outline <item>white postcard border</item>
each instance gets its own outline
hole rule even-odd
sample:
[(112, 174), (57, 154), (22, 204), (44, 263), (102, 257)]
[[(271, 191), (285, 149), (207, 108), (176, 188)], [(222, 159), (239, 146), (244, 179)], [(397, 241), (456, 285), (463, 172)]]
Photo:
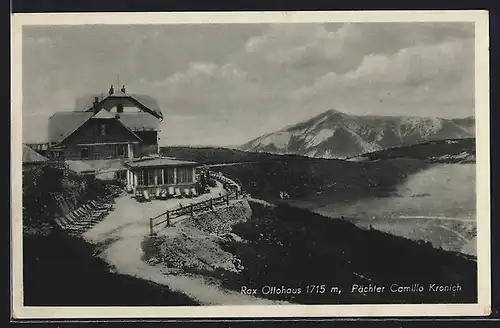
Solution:
[[(149, 318), (183, 318), (320, 317), (394, 317), (437, 316), (476, 316), (489, 315), (491, 311), (490, 234), (490, 179), (489, 94), (489, 28), (487, 11), (346, 11), (339, 12), (324, 11), (309, 12), (201, 12), (151, 13), (85, 13), (15, 14), (11, 16), (11, 33), (12, 37), (11, 60), (12, 73), (11, 78), (12, 99), (11, 104), (11, 155), (11, 200), (12, 298), (12, 316), (17, 319)], [(212, 23), (216, 24), (241, 23), (293, 23), (338, 22), (447, 22), (475, 22), (475, 78), (477, 206), (478, 304), (372, 305), (310, 305), (230, 306), (110, 307), (27, 307), (23, 306), (22, 233), (22, 146), (22, 26), (34, 25), (131, 24), (193, 24)]]

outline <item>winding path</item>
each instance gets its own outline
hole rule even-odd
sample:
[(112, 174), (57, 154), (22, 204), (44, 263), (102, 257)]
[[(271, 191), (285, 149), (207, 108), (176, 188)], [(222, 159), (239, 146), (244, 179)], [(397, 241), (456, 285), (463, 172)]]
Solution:
[[(118, 273), (133, 276), (167, 286), (172, 290), (181, 292), (203, 305), (278, 304), (285, 304), (285, 302), (276, 302), (247, 295), (224, 289), (201, 276), (165, 274), (163, 267), (151, 265), (142, 260), (143, 256), (142, 243), (149, 235), (149, 218), (168, 209), (178, 207), (181, 203), (184, 207), (194, 200), (188, 199), (155, 200), (145, 203), (139, 203), (126, 194), (116, 199), (115, 210), (109, 214), (106, 218), (83, 235), (84, 239), (99, 246), (101, 250), (101, 257), (112, 266)], [(210, 193), (201, 196), (196, 199), (200, 200), (217, 196), (224, 191), (219, 183)]]

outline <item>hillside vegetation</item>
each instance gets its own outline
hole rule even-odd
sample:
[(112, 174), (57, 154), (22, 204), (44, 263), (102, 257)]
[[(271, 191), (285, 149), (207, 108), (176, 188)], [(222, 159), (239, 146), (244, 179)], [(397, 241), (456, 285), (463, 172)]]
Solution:
[(88, 184), (83, 178), (68, 170), (63, 165), (56, 163), (45, 163), (34, 166), (24, 168), (22, 178), (23, 186), (22, 190), (23, 210), (23, 230), (25, 234), (45, 234), (50, 233), (52, 219), (56, 216), (61, 214), (61, 209), (57, 198), (62, 197), (69, 206), (75, 206), (84, 199), (88, 189)]
[(476, 145), (475, 138), (467, 138), (463, 139), (453, 139), (432, 141), (424, 143), (401, 147), (390, 148), (369, 153), (364, 154), (357, 157), (359, 159), (372, 160), (376, 160), (396, 158), (412, 158), (424, 160), (428, 160), (432, 162), (443, 162), (447, 163), (462, 162), (475, 162), (475, 153)]
[(424, 161), (412, 159), (394, 159), (378, 162), (351, 162), (339, 160), (331, 160), (304, 158), (284, 158), (279, 161), (269, 161), (253, 163), (245, 163), (240, 165), (221, 167), (217, 169), (237, 181), (254, 197), (270, 201), (278, 199), (280, 191), (286, 191), (291, 198), (305, 198), (323, 193), (340, 192), (345, 195), (350, 193), (358, 196), (391, 192), (394, 187), (409, 175), (424, 169), (429, 165)]
[[(430, 302), (443, 303), (476, 302), (476, 286), (477, 272), (476, 263), (461, 254), (435, 249), (429, 243), (413, 241), (374, 230), (363, 230), (348, 222), (341, 220), (331, 220), (305, 210), (284, 206), (273, 208), (263, 207), (259, 204), (252, 204), (253, 219), (236, 224), (232, 231), (245, 240), (227, 246), (234, 254), (238, 254), (244, 269), (238, 274), (231, 275), (224, 286), (238, 290), (243, 286), (261, 289), (265, 285), (290, 288), (301, 288), (301, 294), (285, 295), (267, 295), (267, 297), (301, 303), (413, 303)], [(390, 284), (409, 285), (418, 283), (426, 288), (423, 293), (392, 293), (388, 291)], [(366, 293), (366, 295), (351, 292), (352, 284), (375, 285), (387, 286), (385, 293)], [(437, 293), (429, 292), (428, 288), (431, 283), (448, 285), (458, 283), (462, 286), (462, 291), (455, 293)], [(325, 284), (329, 292), (332, 286), (340, 286), (342, 294), (328, 292), (321, 294), (306, 292), (306, 285)]]
[(176, 146), (171, 147), (161, 147), (160, 154), (167, 157), (173, 157), (184, 160), (195, 161), (201, 164), (212, 164), (231, 163), (252, 162), (259, 161), (280, 160), (283, 158), (291, 158), (300, 157), (292, 155), (283, 157), (283, 156), (271, 154), (263, 152), (250, 152), (239, 150), (220, 147), (198, 147)]

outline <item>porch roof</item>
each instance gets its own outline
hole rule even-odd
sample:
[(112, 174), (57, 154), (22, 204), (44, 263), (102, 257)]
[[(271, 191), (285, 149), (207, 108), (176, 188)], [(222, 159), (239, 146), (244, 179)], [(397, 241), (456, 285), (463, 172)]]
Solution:
[(171, 158), (153, 158), (149, 159), (130, 162), (128, 162), (125, 165), (133, 169), (135, 168), (158, 167), (174, 167), (187, 166), (189, 167), (198, 166), (198, 162), (178, 160)]

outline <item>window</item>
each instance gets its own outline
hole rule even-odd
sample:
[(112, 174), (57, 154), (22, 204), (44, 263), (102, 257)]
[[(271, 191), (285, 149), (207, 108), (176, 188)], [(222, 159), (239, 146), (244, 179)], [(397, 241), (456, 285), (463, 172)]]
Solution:
[(155, 185), (155, 176), (156, 170), (154, 169), (145, 169), (144, 172), (145, 170), (144, 176), (145, 174), (145, 185)]
[(163, 185), (165, 183), (164, 180), (164, 174), (163, 169), (159, 168), (156, 169), (157, 180), (158, 180), (157, 184), (159, 185)]
[(120, 145), (116, 145), (116, 147), (115, 151), (116, 157), (120, 157), (127, 156), (127, 145), (121, 144)]
[(101, 123), (100, 125), (99, 123), (99, 135), (104, 136), (107, 134), (108, 130), (108, 128), (106, 124), (105, 123)]
[(89, 156), (89, 149), (87, 148), (83, 148), (81, 151), (81, 158), (83, 159), (87, 159)]
[(174, 168), (166, 168), (164, 173), (166, 182), (166, 184), (175, 184), (174, 175)]
[(137, 178), (137, 185), (142, 186), (144, 185), (144, 177), (143, 170), (138, 170), (140, 171), (136, 172)]
[(187, 168), (183, 167), (181, 168), (177, 168), (177, 183), (189, 183), (193, 182), (193, 169), (191, 168)]

